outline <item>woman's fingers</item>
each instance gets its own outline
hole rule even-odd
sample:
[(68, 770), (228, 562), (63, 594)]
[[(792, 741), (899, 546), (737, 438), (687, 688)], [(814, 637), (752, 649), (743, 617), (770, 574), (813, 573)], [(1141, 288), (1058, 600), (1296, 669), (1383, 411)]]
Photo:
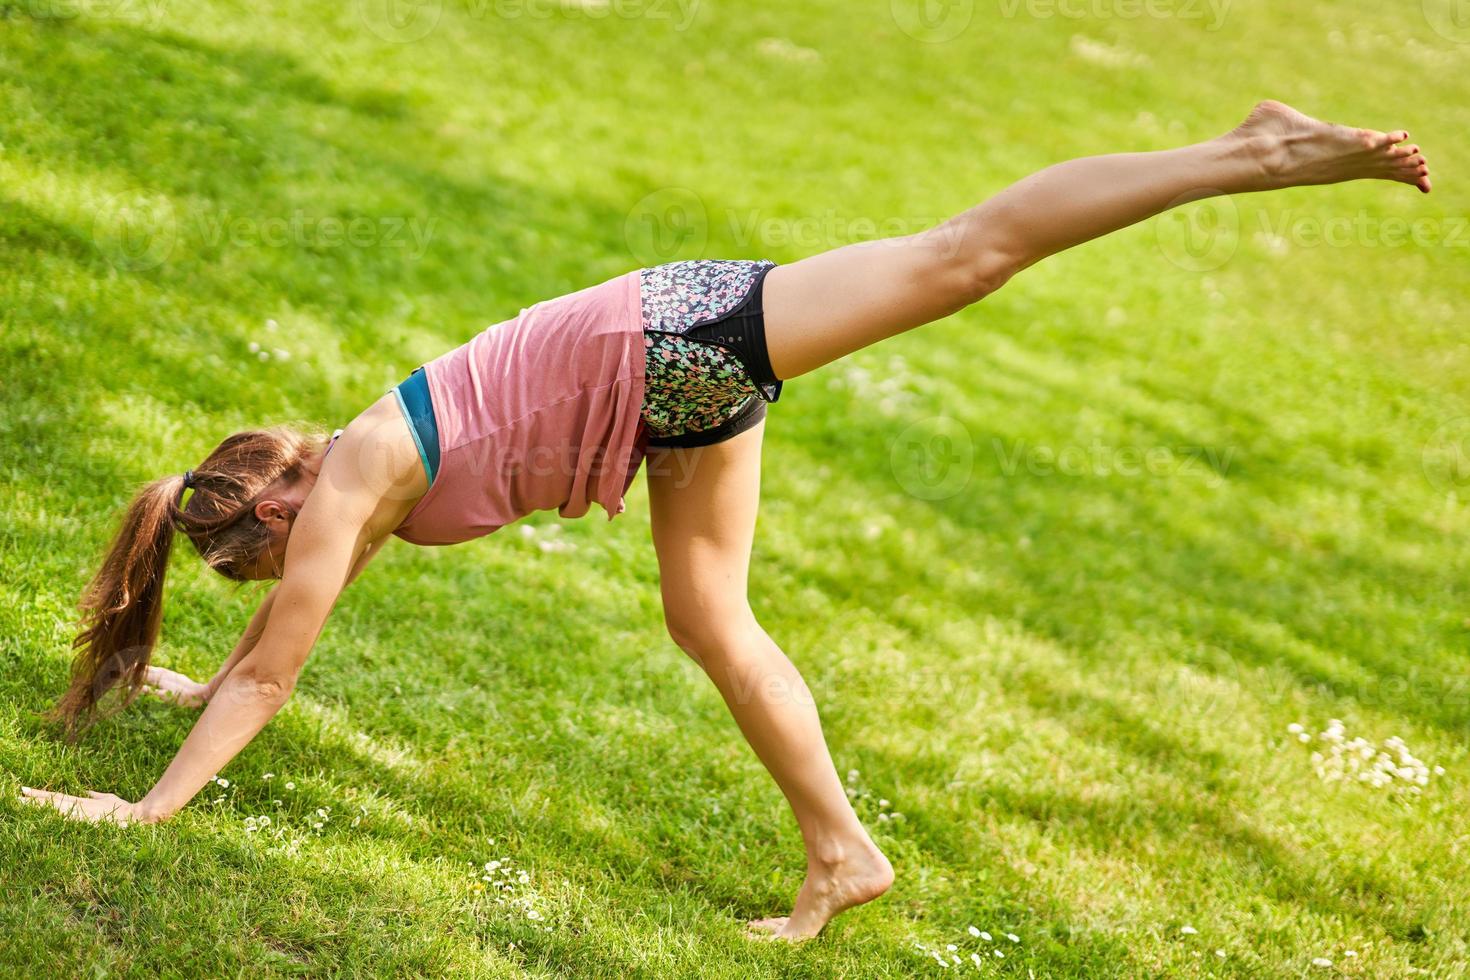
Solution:
[(125, 826), (129, 821), (131, 804), (116, 795), (89, 791), (87, 798), (22, 786), (22, 802), (43, 806), (53, 807), (64, 815), (74, 819), (97, 822), (105, 819)]

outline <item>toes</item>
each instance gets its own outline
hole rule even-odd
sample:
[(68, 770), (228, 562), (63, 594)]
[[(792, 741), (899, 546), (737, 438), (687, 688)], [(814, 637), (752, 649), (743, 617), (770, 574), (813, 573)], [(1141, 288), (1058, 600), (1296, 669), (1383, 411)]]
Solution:
[(789, 917), (777, 917), (751, 921), (747, 925), (747, 937), (765, 940), (776, 938), (789, 921)]

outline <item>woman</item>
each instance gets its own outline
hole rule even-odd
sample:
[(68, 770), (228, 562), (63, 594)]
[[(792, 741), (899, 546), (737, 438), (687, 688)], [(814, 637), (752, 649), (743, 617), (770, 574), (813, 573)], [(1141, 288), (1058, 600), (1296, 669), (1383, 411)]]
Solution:
[[(54, 712), (73, 731), (93, 718), (101, 695), (120, 681), (130, 699), (143, 684), (208, 707), (157, 785), (137, 804), (104, 793), (78, 797), (26, 788), (25, 798), (83, 819), (154, 822), (176, 813), (255, 736), (287, 699), (335, 601), (392, 534), (423, 545), (453, 543), (492, 532), (534, 510), (552, 508), (574, 518), (598, 502), (614, 517), (638, 465), (647, 457), (652, 527), (667, 625), (674, 640), (706, 670), (793, 809), (806, 846), (807, 876), (789, 916), (751, 923), (756, 933), (797, 940), (815, 935), (835, 914), (884, 893), (894, 872), (855, 816), (828, 753), (815, 709), (798, 672), (754, 618), (746, 599), (765, 408), (782, 384), (861, 348), (974, 304), (1034, 262), (1191, 200), (1217, 195), (1378, 177), (1431, 190), (1425, 159), (1405, 134), (1331, 126), (1269, 101), (1228, 135), (1183, 149), (1085, 158), (1047, 168), (936, 229), (907, 237), (844, 247), (784, 267), (762, 262), (685, 262), (636, 272), (528, 310), (429, 364), (357, 417), (330, 443), (281, 429), (231, 436), (192, 472), (155, 481), (134, 501), (112, 551), (83, 599), (88, 626), (80, 636), (72, 686)], [(147, 665), (159, 626), (163, 574), (175, 529), (185, 533), (208, 564), (233, 579), (280, 579), (215, 677), (204, 686)]]

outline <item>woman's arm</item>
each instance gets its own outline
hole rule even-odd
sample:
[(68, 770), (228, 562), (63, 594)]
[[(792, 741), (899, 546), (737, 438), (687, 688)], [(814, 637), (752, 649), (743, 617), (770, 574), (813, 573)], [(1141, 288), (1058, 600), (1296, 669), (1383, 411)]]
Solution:
[(364, 525), (345, 516), (339, 507), (312, 494), (291, 532), (282, 583), (272, 595), (275, 599), (259, 641), (229, 672), (174, 759), (156, 785), (134, 808), (133, 819), (151, 823), (168, 818), (184, 806), (205, 784), (242, 750), (289, 699), (301, 670), (331, 610), (354, 568), (355, 560), (370, 548)]

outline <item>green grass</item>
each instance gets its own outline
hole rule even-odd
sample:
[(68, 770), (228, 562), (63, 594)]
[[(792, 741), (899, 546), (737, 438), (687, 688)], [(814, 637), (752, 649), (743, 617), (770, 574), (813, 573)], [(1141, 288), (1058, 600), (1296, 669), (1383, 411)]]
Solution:
[[(1467, 429), (1470, 49), (1435, 32), (1419, 4), (1237, 2), (1214, 32), (1207, 17), (1044, 16), (1049, 6), (985, 2), (957, 39), (922, 44), (897, 28), (888, 4), (707, 2), (639, 18), (449, 0), (426, 38), (387, 43), (358, 17), (375, 4), (54, 4), (0, 2), (0, 815), (0, 971), (7, 975), (901, 976), (942, 972), (913, 945), (973, 947), (971, 923), (1001, 939), (984, 973), (1020, 977), (1465, 975), (1470, 907), (1465, 471), (1452, 465)], [(524, 306), (669, 257), (768, 257), (782, 262), (865, 234), (865, 220), (912, 232), (1057, 159), (1210, 137), (1269, 95), (1339, 121), (1408, 128), (1432, 154), (1439, 186), (1429, 199), (1390, 185), (1302, 190), (1185, 210), (1201, 235), (1221, 216), (1230, 259), (1210, 270), (1180, 250), (1181, 218), (1148, 223), (1035, 268), (979, 307), (791, 384), (771, 415), (751, 601), (813, 684), (840, 770), (859, 770), (860, 809), (898, 868), (896, 889), (799, 949), (745, 942), (742, 920), (783, 910), (804, 870), (795, 825), (707, 681), (663, 635), (642, 482), (624, 518), (565, 523), (574, 551), (546, 553), (514, 530), (452, 550), (391, 549), (341, 601), (290, 705), (201, 798), (168, 824), (127, 830), (75, 825), (12, 802), (20, 784), (145, 794), (190, 728), (191, 713), (148, 702), (67, 747), (35, 717), (63, 687), (75, 600), (134, 484), (189, 467), (234, 428), (295, 418), (339, 426), (424, 360)], [(160, 663), (207, 677), (228, 651), (257, 597), (210, 578), (184, 553), (172, 571)], [(1397, 735), (1444, 773), (1418, 797), (1320, 781), (1286, 725), (1335, 719), (1375, 742)], [(472, 868), (499, 857), (527, 869), (542, 925), (470, 888)], [(1359, 223), (1345, 242), (1312, 245), (1313, 225), (1343, 215)], [(1386, 220), (1424, 220), (1419, 245), (1383, 242)], [(292, 355), (261, 363), (249, 343)], [(880, 796), (905, 819), (878, 822)]]

